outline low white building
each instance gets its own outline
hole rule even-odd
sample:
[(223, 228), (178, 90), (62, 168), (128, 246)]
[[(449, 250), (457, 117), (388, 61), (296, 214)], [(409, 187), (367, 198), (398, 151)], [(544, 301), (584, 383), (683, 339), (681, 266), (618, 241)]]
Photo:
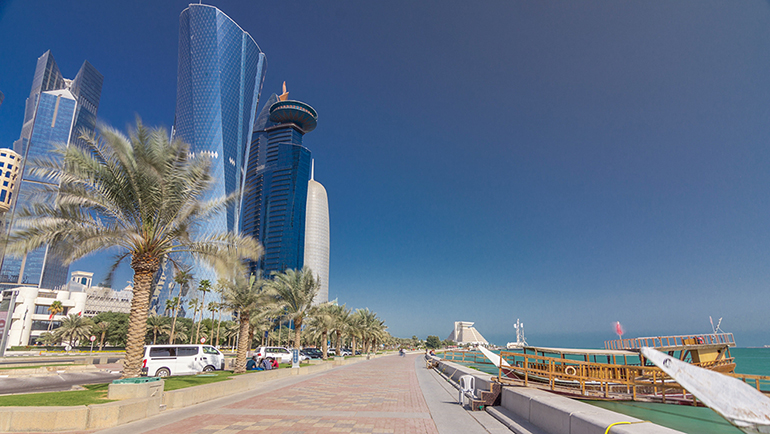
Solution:
[[(30, 287), (20, 287), (3, 291), (2, 296), (3, 300), (11, 298), (13, 291), (18, 291), (13, 310), (11, 326), (6, 344), (6, 348), (13, 346), (34, 345), (38, 337), (47, 331), (56, 329), (61, 326), (61, 321), (70, 314), (79, 314), (86, 317), (92, 317), (101, 312), (107, 311), (129, 313), (133, 294), (131, 285), (119, 291), (108, 288), (91, 286), (93, 273), (78, 271), (74, 271), (66, 290), (55, 290)], [(60, 313), (51, 317), (50, 307), (55, 300), (60, 301), (64, 310)]]
[[(83, 292), (60, 291), (30, 287), (19, 287), (3, 291), (3, 299), (10, 298), (13, 291), (18, 291), (12, 316), (12, 321), (7, 341), (6, 347), (25, 345), (34, 345), (38, 337), (50, 329), (54, 329), (59, 327), (63, 318), (70, 314), (84, 313), (86, 305), (87, 294)], [(53, 302), (59, 300), (64, 310), (60, 313), (52, 317), (49, 308)]]

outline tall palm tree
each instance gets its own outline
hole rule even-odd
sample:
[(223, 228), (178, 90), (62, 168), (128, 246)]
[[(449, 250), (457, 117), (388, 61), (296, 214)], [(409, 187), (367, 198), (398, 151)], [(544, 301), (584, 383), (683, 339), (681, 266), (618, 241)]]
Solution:
[(199, 335), (201, 323), (203, 319), (203, 312), (205, 308), (205, 299), (206, 293), (210, 291), (212, 286), (210, 281), (205, 279), (200, 281), (198, 290), (202, 293), (202, 296), (199, 309), (201, 313), (201, 320), (199, 321), (196, 333), (196, 344), (199, 340)]
[(130, 257), (130, 265), (134, 272), (134, 295), (130, 312), (123, 378), (136, 377), (140, 374), (151, 286), (164, 258), (174, 263), (176, 254), (186, 252), (217, 267), (239, 258), (257, 259), (262, 249), (253, 238), (232, 233), (210, 233), (202, 230), (207, 218), (223, 211), (238, 199), (237, 194), (208, 201), (203, 200), (213, 183), (208, 157), (190, 153), (190, 146), (179, 140), (170, 141), (166, 130), (145, 128), (138, 120), (136, 128), (127, 136), (112, 128), (100, 126), (97, 134), (83, 134), (83, 146), (60, 146), (55, 155), (47, 155), (26, 163), (35, 175), (51, 180), (55, 185), (50, 187), (42, 186), (38, 197), (19, 213), (17, 229), (9, 236), (8, 253), (22, 255), (48, 244), (50, 252), (68, 264), (94, 252), (108, 249), (119, 252), (108, 276), (108, 283), (120, 261)]
[(187, 291), (185, 289), (193, 278), (193, 276), (190, 268), (175, 268), (174, 282), (179, 286), (179, 295), (172, 299), (173, 303), (172, 311), (173, 317), (170, 334), (169, 342), (174, 342), (174, 334), (178, 312), (181, 304), (181, 300)]
[[(199, 303), (197, 298), (193, 298), (188, 301), (188, 307), (192, 309), (193, 309), (193, 316), (192, 320), (193, 322), (193, 326), (194, 326), (197, 315), (199, 308)], [(192, 344), (193, 342), (193, 336), (192, 331), (191, 329), (189, 339), (189, 343)]]
[(213, 344), (211, 345), (217, 345), (213, 343), (214, 333), (214, 314), (219, 311), (219, 307), (218, 303), (214, 302), (209, 302), (207, 309), (211, 312), (211, 327), (210, 331), (208, 335), (209, 343)]
[(94, 327), (96, 333), (100, 334), (99, 351), (103, 350), (105, 336), (110, 326), (110, 322), (106, 321), (102, 321), (95, 324)]
[(301, 331), (303, 321), (313, 305), (313, 300), (318, 291), (320, 285), (315, 279), (312, 272), (308, 267), (301, 270), (288, 269), (283, 273), (275, 272), (272, 273), (272, 280), (266, 281), (266, 286), (267, 290), (266, 295), (274, 298), (278, 304), (282, 306), (284, 311), (284, 318), (294, 321), (295, 338), (294, 347), (300, 349)]
[[(335, 306), (330, 304), (323, 304), (312, 309), (312, 314), (308, 320), (308, 331), (316, 335), (320, 338), (322, 347), (322, 357), (325, 361), (328, 357), (328, 335), (334, 328), (336, 324), (335, 313)], [(337, 355), (342, 354), (337, 346)]]
[[(350, 315), (350, 310), (344, 305), (336, 305), (332, 304), (330, 307), (330, 313), (333, 319), (333, 326), (331, 330), (336, 338), (335, 347), (340, 355), (341, 355), (340, 349), (342, 348), (342, 335), (346, 330), (348, 322), (348, 318)], [(355, 356), (355, 353), (351, 354)]]
[(233, 272), (222, 293), (222, 302), (224, 307), (231, 309), (237, 317), (239, 322), (238, 341), (238, 345), (236, 357), (235, 373), (245, 372), (246, 357), (250, 344), (248, 337), (250, 325), (250, 313), (256, 308), (263, 297), (262, 290), (264, 281), (257, 278), (253, 275), (247, 278), (240, 266), (238, 271)]
[(165, 308), (164, 312), (167, 316), (171, 311), (173, 314), (173, 311), (176, 305), (176, 299), (178, 299), (178, 297), (176, 297), (172, 299), (167, 299), (165, 302)]
[(54, 334), (64, 340), (65, 339), (69, 342), (70, 346), (74, 346), (75, 341), (77, 341), (89, 338), (93, 324), (90, 319), (76, 314), (71, 314), (63, 319), (61, 327), (57, 328)]
[(53, 319), (55, 315), (59, 314), (65, 310), (60, 300), (54, 300), (47, 310), (50, 312), (49, 321), (48, 331), (51, 331), (53, 326)]
[(152, 344), (155, 345), (156, 343), (158, 334), (161, 333), (162, 334), (169, 333), (171, 329), (167, 322), (165, 317), (153, 314), (148, 317), (147, 322), (147, 330), (153, 332), (153, 339)]

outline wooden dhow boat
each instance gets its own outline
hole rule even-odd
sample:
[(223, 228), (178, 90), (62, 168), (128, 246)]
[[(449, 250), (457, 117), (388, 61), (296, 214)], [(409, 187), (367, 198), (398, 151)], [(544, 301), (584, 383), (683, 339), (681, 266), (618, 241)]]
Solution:
[(697, 398), (643, 355), (640, 348), (652, 347), (683, 363), (739, 378), (754, 385), (757, 390), (764, 393), (770, 392), (770, 377), (750, 375), (734, 374), (735, 362), (730, 353), (730, 348), (736, 346), (732, 333), (711, 333), (713, 334), (666, 336), (613, 340), (605, 343), (605, 349), (572, 349), (528, 346), (516, 351), (502, 350), (498, 355), (480, 346), (477, 352), (462, 354), (445, 353), (444, 357), (448, 360), (494, 365), (497, 369), (497, 381), (503, 384), (522, 385), (544, 389), (568, 396), (586, 399), (627, 400), (698, 405)]

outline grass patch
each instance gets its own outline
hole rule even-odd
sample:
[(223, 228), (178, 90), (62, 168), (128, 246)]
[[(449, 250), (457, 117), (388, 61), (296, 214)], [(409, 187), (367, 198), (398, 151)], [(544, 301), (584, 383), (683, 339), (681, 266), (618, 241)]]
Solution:
[(165, 377), (164, 391), (170, 391), (195, 386), (223, 381), (227, 380), (231, 376), (241, 374), (235, 374), (231, 371), (214, 371), (201, 375), (177, 376)]
[(60, 366), (74, 366), (74, 363), (62, 363), (58, 364), (36, 365), (24, 366), (8, 367), (4, 367), (0, 368), (0, 372), (7, 370), (26, 369), (34, 369), (43, 367)]
[(74, 406), (107, 403), (114, 400), (107, 400), (108, 383), (83, 385), (86, 390), (36, 393), (13, 395), (0, 396), (0, 406)]

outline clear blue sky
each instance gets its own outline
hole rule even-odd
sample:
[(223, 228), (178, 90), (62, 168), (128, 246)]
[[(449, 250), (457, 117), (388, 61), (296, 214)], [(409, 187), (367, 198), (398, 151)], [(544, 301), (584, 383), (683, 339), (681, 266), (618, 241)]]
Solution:
[[(351, 307), (367, 307), (379, 313), (395, 336), (448, 336), (455, 320), (475, 321), (480, 332), (497, 344), (514, 338), (512, 324), (521, 317), (531, 344), (597, 347), (614, 337), (612, 323), (620, 320), (630, 336), (709, 332), (708, 316), (725, 317), (723, 329), (734, 332), (739, 345), (770, 345), (770, 145), (770, 8), (765, 1), (638, 1), (634, 2), (414, 1), (365, 2), (340, 0), (331, 2), (287, 1), (213, 2), (252, 35), (269, 59), (263, 97), (277, 91), (285, 79), (292, 97), (310, 103), (319, 113), (319, 127), (304, 138), (316, 161), (316, 178), (329, 193), (332, 236), (330, 294)], [(0, 146), (10, 147), (18, 135), (37, 57), (50, 48), (64, 75), (72, 79), (85, 58), (105, 75), (99, 118), (122, 129), (139, 114), (147, 124), (170, 126), (174, 116), (179, 15), (186, 1), (4, 1), (0, 7), (0, 90), (7, 95), (0, 109)], [(103, 274), (108, 261), (97, 255), (71, 267)]]

